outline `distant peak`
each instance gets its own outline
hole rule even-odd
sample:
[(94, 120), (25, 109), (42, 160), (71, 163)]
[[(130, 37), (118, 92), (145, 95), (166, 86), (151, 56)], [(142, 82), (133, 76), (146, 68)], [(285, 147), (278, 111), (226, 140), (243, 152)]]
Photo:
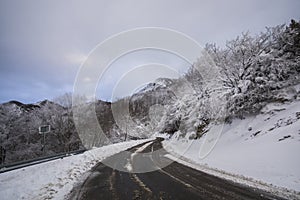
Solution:
[(14, 100), (8, 102), (5, 104), (14, 104), (20, 107), (24, 105), (24, 104), (18, 101)]
[(55, 104), (60, 105), (56, 103), (47, 99), (44, 100), (37, 103), (38, 104), (42, 106), (49, 104)]
[(13, 101), (10, 101), (6, 103), (2, 104), (5, 105), (15, 105), (20, 108), (28, 111), (30, 110), (34, 110), (32, 109), (39, 107), (38, 105), (30, 104), (25, 104), (15, 100), (11, 100)]

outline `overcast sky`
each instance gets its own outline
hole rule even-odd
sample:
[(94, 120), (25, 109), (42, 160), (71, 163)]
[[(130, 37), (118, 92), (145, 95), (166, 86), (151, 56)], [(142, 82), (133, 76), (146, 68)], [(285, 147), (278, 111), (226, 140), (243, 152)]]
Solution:
[[(51, 99), (64, 93), (72, 91), (75, 78), (81, 63), (96, 45), (112, 35), (130, 29), (140, 27), (163, 27), (173, 29), (185, 33), (203, 45), (207, 43), (214, 42), (222, 46), (226, 41), (234, 38), (242, 32), (249, 31), (254, 34), (264, 30), (265, 26), (273, 26), (289, 22), (291, 18), (299, 20), (300, 16), (300, 0), (229, 0), (225, 1), (207, 0), (134, 0), (136, 1), (118, 0), (95, 1), (89, 0), (74, 1), (60, 0), (0, 0), (0, 91), (0, 102), (15, 100), (27, 103), (35, 102), (45, 99)], [(103, 99), (110, 100), (111, 90), (120, 77), (137, 66), (145, 63), (154, 62), (174, 66), (183, 72), (187, 64), (167, 54), (148, 51), (150, 52), (136, 53), (120, 60), (114, 64), (114, 69), (109, 72), (100, 84), (103, 89), (98, 91), (98, 96)], [(157, 68), (153, 67), (153, 72), (160, 76), (164, 73), (168, 76), (176, 76), (172, 73), (162, 70), (154, 72)], [(124, 87), (122, 96), (130, 92)], [(127, 80), (130, 86), (130, 82), (132, 78)], [(139, 77), (146, 76), (142, 73)]]

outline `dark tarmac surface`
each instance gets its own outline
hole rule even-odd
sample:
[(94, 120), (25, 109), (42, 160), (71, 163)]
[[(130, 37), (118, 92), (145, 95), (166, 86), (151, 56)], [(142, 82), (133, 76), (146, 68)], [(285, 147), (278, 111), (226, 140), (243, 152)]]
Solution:
[[(122, 152), (114, 155), (106, 159), (104, 163), (110, 163), (110, 166), (115, 166), (114, 169), (101, 163), (97, 164), (91, 171), (87, 179), (74, 188), (70, 194), (69, 199), (84, 200), (116, 199), (120, 200), (143, 199), (170, 199), (174, 200), (178, 199), (191, 200), (195, 199), (199, 200), (204, 199), (226, 199), (230, 200), (237, 199), (282, 199), (264, 191), (258, 189), (245, 186), (235, 183), (204, 173), (170, 160), (164, 156), (167, 152), (162, 148), (161, 139), (157, 139), (145, 148), (139, 148), (146, 144), (139, 145), (130, 149), (126, 152)], [(146, 169), (148, 170), (155, 169), (155, 171), (144, 173), (136, 173)], [(131, 169), (135, 173), (123, 172), (122, 169)], [(145, 154), (136, 153), (140, 151)], [(167, 166), (166, 163), (172, 163)]]

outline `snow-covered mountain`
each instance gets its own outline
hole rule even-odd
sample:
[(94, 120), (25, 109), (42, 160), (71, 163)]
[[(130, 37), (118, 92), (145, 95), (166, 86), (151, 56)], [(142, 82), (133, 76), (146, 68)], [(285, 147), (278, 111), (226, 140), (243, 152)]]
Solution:
[[(255, 37), (245, 34), (229, 42), (226, 47), (222, 49), (214, 45), (207, 45), (205, 49), (211, 56), (219, 72), (213, 75), (218, 87), (212, 88), (211, 83), (203, 81), (202, 76), (192, 69), (180, 79), (170, 79), (162, 78), (150, 83), (130, 97), (111, 102), (95, 101), (96, 114), (101, 127), (111, 141), (116, 142), (124, 140), (127, 134), (135, 137), (144, 138), (156, 133), (162, 133), (167, 134), (170, 142), (166, 142), (165, 148), (172, 152), (179, 153), (191, 146), (189, 150), (185, 152), (185, 156), (193, 161), (229, 172), (256, 178), (274, 184), (299, 190), (299, 174), (296, 170), (300, 162), (297, 155), (299, 142), (300, 61), (300, 23), (292, 21), (290, 25), (271, 28)], [(14, 101), (0, 105), (0, 144), (6, 151), (6, 162), (11, 162), (42, 156), (42, 136), (38, 134), (38, 126), (49, 123), (53, 129), (47, 134), (45, 151), (47, 155), (59, 152), (83, 148), (72, 119), (72, 111), (58, 104), (48, 101), (44, 101), (34, 104), (24, 104)], [(214, 145), (218, 141), (215, 151), (205, 158), (192, 148), (198, 148), (205, 140)], [(87, 120), (94, 104), (86, 104), (81, 111), (87, 117), (81, 120)], [(194, 63), (194, 67), (205, 67), (201, 61)], [(220, 135), (215, 134), (218, 128), (221, 134), (220, 141), (213, 137)], [(91, 128), (87, 133), (96, 135)], [(124, 115), (128, 109), (130, 119)], [(290, 167), (287, 173), (279, 173)], [(268, 171), (259, 170), (265, 166)], [(185, 83), (190, 83), (192, 91)], [(247, 164), (248, 154), (251, 159)], [(89, 141), (92, 147), (94, 141)], [(292, 187), (293, 181), (297, 187)], [(116, 114), (111, 107), (115, 107)], [(286, 182), (279, 183), (286, 178)]]
[(259, 35), (252, 36), (248, 33), (243, 34), (235, 39), (227, 42), (226, 47), (221, 48), (213, 44), (206, 45), (205, 49), (215, 64), (217, 73), (211, 75), (211, 81), (215, 83), (212, 88), (211, 82), (201, 80), (198, 71), (205, 71), (206, 64), (200, 58), (194, 65), (194, 66), (185, 76), (188, 81), (197, 88), (195, 93), (185, 93), (181, 98), (177, 98), (173, 104), (167, 107), (164, 117), (160, 124), (161, 129), (160, 132), (167, 132), (171, 134), (179, 130), (184, 134), (193, 133), (192, 138), (200, 138), (207, 129), (207, 126), (211, 123), (225, 120), (227, 122), (235, 118), (243, 118), (248, 115), (256, 115), (265, 106), (270, 103), (282, 103), (292, 101), (297, 99), (299, 95), (297, 87), (300, 83), (300, 23), (293, 20), (288, 26), (282, 25), (268, 29)]
[[(300, 23), (292, 20), (291, 24), (269, 28), (265, 32), (253, 37), (246, 33), (234, 40), (228, 42), (226, 47), (222, 49), (214, 45), (207, 45), (206, 49), (212, 57), (219, 71), (218, 78), (220, 85), (216, 90), (197, 80), (198, 75), (192, 71), (188, 72), (189, 77), (201, 86), (202, 90), (197, 94), (187, 94), (181, 99), (176, 100), (173, 104), (169, 105), (161, 123), (160, 132), (168, 135), (169, 140), (165, 141), (164, 147), (179, 157), (183, 156), (189, 163), (194, 162), (200, 169), (234, 181), (241, 179), (254, 185), (277, 186), (292, 189), (295, 194), (299, 195), (300, 188), (299, 169), (300, 160), (298, 155), (300, 144), (300, 48)], [(224, 108), (223, 115), (217, 116), (218, 108)], [(171, 124), (174, 129), (165, 130)], [(201, 67), (202, 63), (198, 62), (194, 65)], [(213, 101), (218, 98), (224, 101)], [(274, 190), (282, 192), (278, 188)]]
[[(11, 101), (0, 105), (0, 131), (1, 147), (5, 149), (6, 153), (5, 158), (5, 163), (8, 163), (25, 160), (47, 155), (55, 154), (61, 152), (76, 150), (83, 147), (77, 134), (73, 123), (70, 117), (70, 114), (67, 109), (51, 101), (46, 100), (33, 104), (26, 104), (16, 101)], [(39, 125), (51, 125), (51, 129), (50, 133), (47, 133), (45, 139), (46, 141), (45, 148), (43, 151), (43, 135), (39, 134)]]
[(131, 96), (129, 100), (129, 108), (131, 116), (134, 118), (138, 119), (143, 122), (149, 121), (149, 111), (150, 107), (157, 104), (162, 105), (167, 105), (172, 103), (176, 97), (173, 91), (173, 88), (176, 83), (177, 80), (174, 79), (174, 80), (166, 78), (160, 78), (153, 82), (148, 84), (143, 88), (139, 91)]
[[(6, 151), (1, 152), (1, 158), (5, 156), (5, 164), (39, 157), (49, 155), (76, 150), (84, 148), (80, 139), (73, 121), (72, 110), (54, 102), (47, 100), (46, 100), (33, 104), (26, 104), (16, 101), (11, 101), (6, 103), (0, 104), (0, 147)], [(96, 115), (103, 131), (113, 143), (119, 142), (124, 140), (124, 133), (119, 131), (115, 124), (111, 110), (111, 103), (98, 100), (95, 103)], [(39, 134), (39, 125), (51, 125), (51, 131), (45, 135), (45, 149), (43, 149), (43, 135)]]

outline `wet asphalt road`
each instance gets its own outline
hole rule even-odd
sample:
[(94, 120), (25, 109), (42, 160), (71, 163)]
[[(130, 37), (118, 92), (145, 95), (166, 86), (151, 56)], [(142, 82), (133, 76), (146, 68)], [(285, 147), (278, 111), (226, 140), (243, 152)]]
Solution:
[[(204, 199), (240, 199), (282, 199), (266, 192), (221, 179), (217, 177), (196, 170), (178, 163), (173, 162), (164, 156), (168, 153), (162, 147), (160, 138), (153, 142), (139, 145), (130, 149), (126, 153), (122, 152), (107, 158), (105, 162), (110, 163), (110, 166), (114, 166), (114, 169), (101, 163), (97, 164), (86, 179), (72, 190), (69, 199), (85, 200), (116, 199), (120, 200), (143, 199), (178, 199), (191, 200), (195, 199), (199, 200)], [(145, 169), (155, 169), (155, 171), (144, 173), (135, 173), (123, 172), (122, 169), (135, 169), (132, 171), (137, 171)], [(147, 154), (139, 154), (135, 152), (141, 152)], [(172, 163), (165, 167), (166, 163)], [(131, 165), (128, 167), (128, 162)]]

